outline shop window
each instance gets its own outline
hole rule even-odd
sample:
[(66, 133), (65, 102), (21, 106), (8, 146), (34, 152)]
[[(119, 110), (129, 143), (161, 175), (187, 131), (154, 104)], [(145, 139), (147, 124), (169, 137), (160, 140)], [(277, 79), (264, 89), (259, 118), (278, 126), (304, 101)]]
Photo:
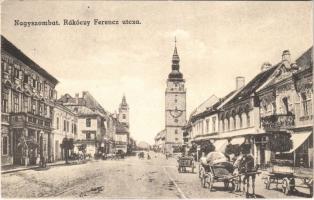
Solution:
[(9, 96), (7, 92), (6, 91), (2, 91), (2, 95), (1, 106), (1, 110), (3, 113), (7, 113), (8, 111), (8, 102)]
[(88, 118), (86, 120), (86, 127), (91, 127), (91, 120), (92, 119)]
[(7, 155), (8, 153), (8, 136), (3, 136), (2, 139), (2, 155)]

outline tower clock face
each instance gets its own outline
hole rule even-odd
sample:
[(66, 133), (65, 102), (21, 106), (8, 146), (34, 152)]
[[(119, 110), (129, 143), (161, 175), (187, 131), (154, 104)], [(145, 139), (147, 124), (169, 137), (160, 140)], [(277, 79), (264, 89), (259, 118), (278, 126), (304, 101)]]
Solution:
[(181, 116), (183, 112), (184, 111), (176, 110), (171, 110), (170, 113), (171, 116), (175, 118), (177, 118)]

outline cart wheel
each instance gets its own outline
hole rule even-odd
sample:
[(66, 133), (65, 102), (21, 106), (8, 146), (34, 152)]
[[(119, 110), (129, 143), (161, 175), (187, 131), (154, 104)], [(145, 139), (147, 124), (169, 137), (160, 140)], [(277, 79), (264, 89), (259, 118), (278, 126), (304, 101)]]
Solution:
[(290, 188), (289, 179), (288, 178), (284, 178), (282, 184), (282, 190), (285, 195), (288, 195)]
[(264, 181), (266, 189), (268, 189), (269, 191), (271, 182), (269, 175), (265, 181)]

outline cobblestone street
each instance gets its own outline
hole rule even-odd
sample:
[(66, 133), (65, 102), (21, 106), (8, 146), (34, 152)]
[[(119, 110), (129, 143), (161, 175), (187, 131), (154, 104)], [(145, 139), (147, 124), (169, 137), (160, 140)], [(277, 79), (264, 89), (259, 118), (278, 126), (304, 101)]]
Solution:
[[(153, 159), (149, 160), (145, 159), (141, 160), (136, 157), (129, 157), (123, 160), (107, 160), (91, 161), (85, 164), (51, 167), (45, 170), (31, 170), (12, 173), (2, 175), (2, 197), (7, 198), (54, 197), (91, 197), (114, 198), (212, 198), (245, 198), (241, 193), (232, 193), (223, 189), (223, 184), (219, 183), (215, 183), (212, 191), (202, 188), (197, 173), (178, 173), (176, 166), (176, 160), (172, 158), (166, 160), (163, 155), (151, 153)], [(301, 194), (296, 194), (285, 196), (281, 191), (277, 191), (274, 185), (270, 190), (266, 190), (263, 183), (262, 175), (259, 175), (256, 181), (256, 191), (257, 197), (265, 198), (269, 197), (276, 198), (283, 198), (304, 197), (307, 195)], [(299, 190), (308, 194), (308, 190), (302, 189)]]

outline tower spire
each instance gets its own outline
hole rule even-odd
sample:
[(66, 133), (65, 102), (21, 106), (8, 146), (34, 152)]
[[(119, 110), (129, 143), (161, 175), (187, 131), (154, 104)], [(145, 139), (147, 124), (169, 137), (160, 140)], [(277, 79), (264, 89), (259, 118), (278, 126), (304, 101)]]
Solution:
[(183, 77), (182, 73), (180, 73), (180, 64), (179, 66), (180, 59), (178, 53), (176, 43), (177, 45), (177, 40), (175, 36), (174, 40), (175, 44), (174, 46), (174, 50), (172, 58), (172, 71), (169, 75), (168, 78), (171, 79), (182, 79)]

